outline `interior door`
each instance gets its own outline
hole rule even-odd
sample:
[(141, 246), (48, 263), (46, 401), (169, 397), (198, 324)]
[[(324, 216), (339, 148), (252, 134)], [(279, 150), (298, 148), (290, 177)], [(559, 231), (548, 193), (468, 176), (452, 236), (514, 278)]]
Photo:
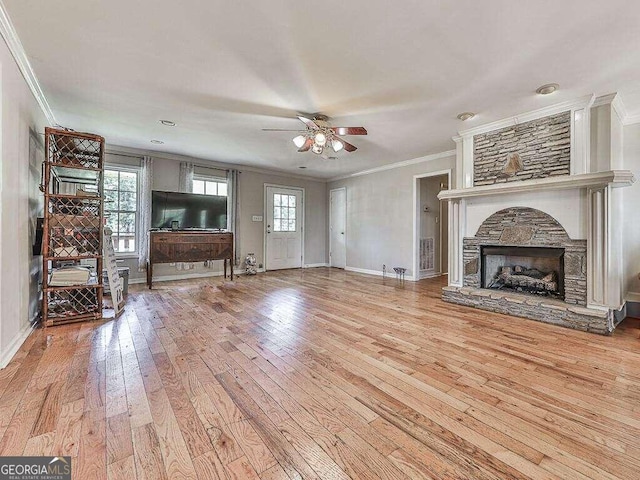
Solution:
[(269, 186), (266, 190), (266, 254), (265, 269), (270, 270), (296, 268), (302, 267), (302, 190)]
[(344, 269), (346, 265), (346, 188), (341, 188), (330, 191), (330, 266)]

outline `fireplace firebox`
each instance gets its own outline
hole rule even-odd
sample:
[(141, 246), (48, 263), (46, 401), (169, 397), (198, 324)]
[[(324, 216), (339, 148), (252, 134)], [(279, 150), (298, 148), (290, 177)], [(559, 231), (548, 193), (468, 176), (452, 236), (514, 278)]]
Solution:
[(565, 296), (564, 273), (564, 248), (544, 247), (496, 246), (486, 245), (480, 247), (481, 259), (480, 279), (482, 288), (496, 289), (524, 293), (563, 300)]

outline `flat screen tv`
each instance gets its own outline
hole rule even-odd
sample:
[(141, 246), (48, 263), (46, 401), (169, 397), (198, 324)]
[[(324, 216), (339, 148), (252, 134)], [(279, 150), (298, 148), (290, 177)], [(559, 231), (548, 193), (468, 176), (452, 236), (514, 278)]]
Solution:
[(152, 228), (174, 228), (173, 222), (179, 222), (174, 226), (180, 229), (227, 229), (227, 197), (196, 194), (158, 191), (152, 191)]

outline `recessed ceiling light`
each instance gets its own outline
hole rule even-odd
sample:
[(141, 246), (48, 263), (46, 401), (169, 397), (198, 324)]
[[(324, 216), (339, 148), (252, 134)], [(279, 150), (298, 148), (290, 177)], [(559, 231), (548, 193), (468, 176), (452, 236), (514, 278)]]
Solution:
[(168, 126), (172, 126), (172, 127), (176, 125), (176, 123), (172, 121), (166, 120), (160, 120), (160, 123), (163, 125)]
[(300, 166), (297, 168), (301, 169), (305, 169), (308, 167), (304, 166)]
[(164, 144), (164, 142), (160, 140), (153, 139), (149, 141), (152, 143), (155, 144)]
[(559, 86), (557, 83), (549, 83), (551, 84), (546, 84), (539, 87), (536, 91), (537, 94), (546, 95), (553, 93), (558, 90)]
[(457, 115), (457, 118), (462, 121), (466, 121), (475, 117), (475, 114), (472, 112), (464, 112)]

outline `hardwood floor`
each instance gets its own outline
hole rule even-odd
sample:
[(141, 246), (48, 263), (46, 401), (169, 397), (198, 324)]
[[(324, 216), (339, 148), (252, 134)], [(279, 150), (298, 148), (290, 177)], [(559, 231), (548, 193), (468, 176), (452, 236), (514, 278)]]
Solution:
[(0, 372), (0, 455), (71, 455), (75, 479), (348, 479), (493, 479), (550, 478), (573, 479), (640, 479), (640, 320), (627, 319), (610, 338), (443, 303), (439, 298), (442, 280), (399, 283), (325, 268), (269, 273), (225, 283), (221, 278), (157, 284), (152, 292), (137, 285), (130, 293), (125, 314), (117, 320), (62, 326), (34, 332), (8, 367)]

